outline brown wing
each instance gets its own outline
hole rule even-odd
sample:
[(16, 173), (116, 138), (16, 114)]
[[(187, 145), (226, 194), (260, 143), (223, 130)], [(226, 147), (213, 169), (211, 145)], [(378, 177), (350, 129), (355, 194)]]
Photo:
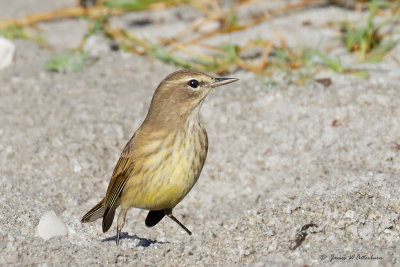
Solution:
[(103, 232), (107, 231), (112, 224), (117, 206), (115, 205), (131, 174), (134, 167), (134, 159), (132, 153), (133, 149), (134, 135), (125, 147), (114, 169), (107, 191), (106, 196), (103, 203), (105, 210), (103, 217)]
[(106, 196), (104, 200), (104, 206), (108, 207), (112, 207), (115, 203), (117, 199), (122, 191), (129, 177), (134, 165), (133, 151), (134, 149), (134, 139), (137, 133), (135, 133), (126, 145), (114, 169), (107, 191)]
[(115, 168), (116, 169), (110, 181), (104, 202), (104, 206), (108, 207), (112, 207), (115, 203), (117, 199), (122, 191), (129, 177), (130, 171), (128, 170), (132, 169), (133, 162), (130, 158), (125, 156), (121, 156)]

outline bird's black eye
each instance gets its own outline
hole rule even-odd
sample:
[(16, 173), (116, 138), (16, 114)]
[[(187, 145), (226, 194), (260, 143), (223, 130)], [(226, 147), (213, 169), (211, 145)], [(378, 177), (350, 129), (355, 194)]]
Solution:
[(189, 86), (195, 89), (198, 88), (199, 84), (199, 81), (198, 81), (194, 79), (193, 79), (189, 81), (188, 84)]

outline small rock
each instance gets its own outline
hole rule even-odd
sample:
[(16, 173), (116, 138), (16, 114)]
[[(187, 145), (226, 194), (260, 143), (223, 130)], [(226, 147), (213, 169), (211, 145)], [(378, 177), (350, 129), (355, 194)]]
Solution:
[(41, 218), (37, 227), (37, 231), (36, 236), (38, 236), (44, 239), (45, 240), (47, 240), (55, 236), (67, 236), (68, 234), (68, 228), (66, 224), (61, 220), (61, 218), (56, 215), (54, 211), (47, 211)]
[(15, 51), (15, 45), (8, 39), (7, 39), (0, 37), (0, 70), (6, 68), (11, 65), (14, 57)]

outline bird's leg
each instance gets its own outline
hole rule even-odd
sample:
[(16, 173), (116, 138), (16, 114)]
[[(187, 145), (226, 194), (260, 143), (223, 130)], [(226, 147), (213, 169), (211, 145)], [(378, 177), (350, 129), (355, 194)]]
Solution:
[(120, 235), (121, 237), (121, 231), (124, 225), (125, 221), (125, 219), (128, 209), (124, 208), (121, 208), (121, 210), (118, 216), (117, 227), (117, 233), (116, 240), (116, 244), (119, 245)]
[(170, 217), (173, 221), (174, 221), (180, 226), (190, 235), (192, 235), (192, 232), (188, 229), (176, 218), (171, 214), (170, 214), (166, 216)]
[(121, 232), (121, 228), (120, 230), (117, 226), (116, 244), (118, 247), (119, 243)]
[(182, 228), (190, 235), (192, 235), (192, 232), (187, 228), (176, 218), (172, 215), (172, 209), (166, 209), (164, 210), (166, 215), (174, 221)]

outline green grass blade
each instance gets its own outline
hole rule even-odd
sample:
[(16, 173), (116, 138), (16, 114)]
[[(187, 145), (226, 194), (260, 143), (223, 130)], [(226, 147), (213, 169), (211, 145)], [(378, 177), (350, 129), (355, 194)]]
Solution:
[(73, 52), (71, 52), (52, 56), (45, 64), (44, 66), (46, 70), (54, 71), (59, 72), (69, 72), (73, 71), (74, 72), (79, 71), (83, 69), (88, 58), (88, 53), (77, 51)]

